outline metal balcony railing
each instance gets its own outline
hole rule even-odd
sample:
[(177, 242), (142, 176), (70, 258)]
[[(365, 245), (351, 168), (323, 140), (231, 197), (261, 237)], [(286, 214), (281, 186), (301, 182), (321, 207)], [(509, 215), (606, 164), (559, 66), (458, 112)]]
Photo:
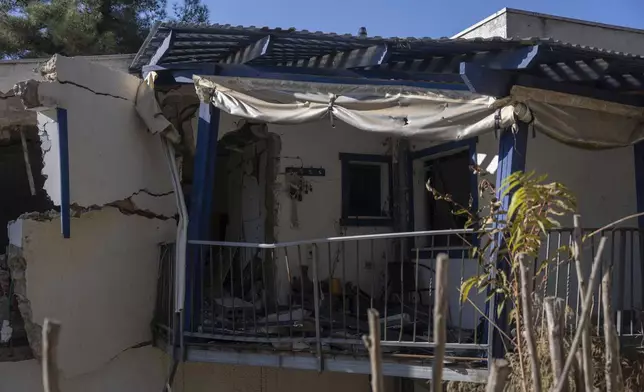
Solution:
[[(494, 303), (486, 307), (486, 293), (470, 291), (470, 301), (460, 302), (460, 285), (469, 277), (482, 271), (479, 261), (471, 258), (471, 242), (475, 233), (462, 230), (447, 230), (343, 237), (275, 244), (259, 244), (205, 241), (189, 241), (188, 255), (187, 288), (183, 336), (186, 343), (227, 349), (311, 353), (319, 358), (340, 354), (368, 358), (361, 337), (368, 332), (367, 308), (376, 308), (380, 311), (383, 353), (386, 359), (431, 361), (434, 344), (432, 325), (435, 257), (440, 251), (450, 255), (448, 281), (449, 307), (447, 357), (456, 364), (485, 367), (490, 353), (492, 329), (487, 327), (488, 309), (495, 309)], [(644, 279), (640, 250), (643, 239), (639, 229), (619, 229), (605, 230), (585, 241), (582, 254), (587, 276), (601, 235), (607, 236), (606, 257), (613, 267), (614, 292), (612, 296), (618, 333), (623, 337), (642, 335), (640, 317), (644, 296), (641, 283)], [(535, 276), (540, 296), (555, 295), (565, 299), (571, 326), (580, 312), (575, 267), (565, 246), (571, 245), (572, 229), (552, 230), (544, 240), (539, 260), (553, 260)], [(162, 330), (170, 332), (173, 310), (174, 252), (172, 244), (161, 247), (157, 309), (155, 324)], [(599, 288), (595, 293), (593, 319), (598, 328), (603, 322)]]
[[(448, 350), (453, 358), (468, 358), (473, 362), (484, 362), (488, 348), (487, 331), (481, 311), (485, 311), (484, 294), (473, 297), (472, 302), (459, 302), (459, 289), (463, 280), (480, 271), (478, 262), (469, 258), (469, 248), (461, 246), (450, 247), (450, 241), (473, 237), (472, 231), (447, 230), (439, 231), (368, 235), (274, 244), (258, 244), (200, 241), (189, 241), (189, 259), (198, 260), (198, 265), (187, 274), (189, 290), (185, 312), (190, 315), (184, 323), (184, 337), (196, 341), (208, 341), (224, 346), (264, 347), (276, 350), (310, 352), (319, 356), (332, 353), (367, 355), (361, 336), (368, 332), (367, 308), (377, 308), (381, 314), (382, 343), (385, 353), (395, 357), (430, 357), (434, 346), (432, 333), (433, 289), (435, 254), (448, 249), (451, 256), (449, 280), (451, 289), (449, 293)], [(171, 315), (171, 292), (167, 283), (172, 281), (172, 249), (167, 245), (162, 248), (157, 323), (167, 328)], [(440, 247), (432, 247), (433, 243), (445, 244)]]
[[(644, 337), (644, 291), (643, 287), (644, 277), (644, 259), (640, 249), (644, 248), (644, 235), (640, 228), (616, 228), (604, 230), (600, 232), (596, 229), (582, 229), (583, 236), (587, 236), (582, 249), (582, 262), (586, 279), (590, 273), (590, 268), (597, 251), (599, 240), (603, 235), (607, 240), (603, 258), (612, 268), (612, 308), (616, 314), (609, 315), (616, 325), (618, 335), (624, 337)], [(540, 257), (541, 261), (547, 258), (553, 260), (538, 277), (542, 295), (564, 298), (568, 309), (569, 325), (575, 325), (580, 312), (581, 300), (578, 294), (578, 280), (575, 266), (571, 259), (569, 252), (558, 250), (571, 245), (573, 229), (565, 228), (551, 231), (543, 245)], [(604, 316), (601, 306), (601, 287), (599, 283), (593, 294), (592, 312), (595, 331), (600, 334)], [(601, 267), (600, 278), (604, 272), (604, 266)]]

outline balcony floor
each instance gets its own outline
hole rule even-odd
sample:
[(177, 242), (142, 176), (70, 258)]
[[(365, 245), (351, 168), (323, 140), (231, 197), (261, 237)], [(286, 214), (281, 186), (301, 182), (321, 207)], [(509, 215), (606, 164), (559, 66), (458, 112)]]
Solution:
[[(212, 344), (193, 344), (185, 342), (185, 360), (189, 362), (227, 364), (231, 365), (272, 367), (301, 370), (339, 372), (358, 374), (371, 374), (369, 358), (347, 355), (325, 354), (321, 360), (314, 354), (299, 352), (282, 352), (242, 348), (219, 347)], [(417, 358), (412, 355), (406, 357), (396, 358), (385, 356), (383, 362), (383, 372), (385, 376), (401, 377), (427, 380), (432, 378), (432, 364), (431, 360)], [(482, 358), (478, 363), (469, 362), (462, 358), (463, 361), (445, 362), (442, 378), (447, 381), (453, 381), (479, 383), (486, 383), (489, 371)], [(156, 346), (161, 348), (165, 347), (167, 353), (172, 353), (171, 347), (161, 340), (157, 340)]]

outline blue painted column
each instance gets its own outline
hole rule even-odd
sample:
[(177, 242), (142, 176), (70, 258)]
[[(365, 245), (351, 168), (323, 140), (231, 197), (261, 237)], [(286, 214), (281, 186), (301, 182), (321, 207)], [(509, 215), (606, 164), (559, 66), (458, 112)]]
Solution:
[[(635, 176), (636, 186), (636, 190), (637, 212), (644, 212), (644, 141), (640, 141), (634, 145), (633, 150), (634, 154)], [(638, 216), (638, 226), (640, 229), (644, 229), (644, 216)]]
[(70, 188), (69, 161), (68, 123), (67, 110), (62, 108), (57, 108), (58, 135), (59, 151), (60, 192), (60, 203), (61, 227), (62, 233), (64, 238), (70, 238)]
[[(637, 212), (640, 213), (644, 212), (644, 141), (640, 141), (634, 145), (633, 150), (634, 155), (635, 177), (636, 192)], [(640, 231), (639, 236), (639, 241), (640, 257), (639, 261), (641, 266), (641, 273), (640, 278), (644, 280), (644, 251), (641, 250), (644, 249), (644, 216), (638, 216), (638, 227)], [(641, 300), (644, 304), (644, 293), (643, 291)]]
[[(215, 175), (215, 169), (220, 115), (220, 111), (209, 103), (201, 103), (199, 109), (199, 115), (196, 152), (194, 162), (192, 188), (190, 194), (188, 240), (211, 240), (211, 216)], [(186, 284), (184, 330), (189, 331), (194, 331), (202, 303), (201, 293), (196, 288), (200, 286), (202, 268), (199, 247), (188, 243), (186, 263)]]
[[(524, 123), (518, 123), (518, 131), (515, 133), (509, 130), (504, 130), (501, 134), (499, 140), (499, 161), (496, 178), (497, 196), (501, 204), (501, 209), (507, 211), (509, 207), (512, 193), (501, 197), (500, 192), (501, 185), (508, 176), (517, 171), (525, 171), (527, 147), (528, 129), (528, 125)], [(488, 302), (488, 308), (493, 314), (492, 318), (496, 324), (509, 335), (508, 311), (507, 306), (499, 313), (494, 306), (490, 307)], [(494, 358), (504, 358), (505, 350), (502, 340), (501, 334), (494, 328), (492, 336), (492, 354)], [(496, 263), (497, 268), (504, 269), (509, 274), (509, 264), (498, 258), (498, 254), (493, 254), (491, 262)], [(496, 238), (499, 244), (499, 248), (503, 248), (505, 244), (501, 235)], [(495, 300), (495, 304), (499, 303), (499, 295)], [(501, 217), (503, 221), (506, 217)]]

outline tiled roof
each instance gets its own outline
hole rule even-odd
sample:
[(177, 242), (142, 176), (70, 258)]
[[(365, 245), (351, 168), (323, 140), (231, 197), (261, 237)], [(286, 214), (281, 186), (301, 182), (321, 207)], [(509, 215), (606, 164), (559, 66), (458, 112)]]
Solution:
[[(388, 53), (387, 62), (379, 67), (402, 69), (413, 62), (422, 62), (427, 67), (421, 71), (439, 73), (458, 73), (459, 64), (481, 54), (496, 53), (538, 45), (545, 54), (533, 71), (541, 76), (546, 76), (555, 81), (594, 82), (600, 81), (608, 87), (612, 85), (640, 89), (644, 87), (644, 56), (567, 43), (551, 39), (535, 38), (516, 39), (499, 37), (466, 39), (398, 37), (387, 38), (316, 32), (291, 28), (286, 29), (250, 26), (213, 25), (199, 26), (161, 24), (154, 27), (130, 66), (131, 72), (138, 72), (153, 59), (158, 48), (165, 44), (170, 46), (161, 59), (157, 59), (156, 65), (167, 65), (197, 63), (213, 63), (231, 61), (229, 57), (270, 35), (271, 50), (253, 58), (245, 64), (257, 66), (291, 66), (336, 53), (370, 48), (376, 45), (386, 45)], [(168, 38), (172, 30), (173, 37)]]

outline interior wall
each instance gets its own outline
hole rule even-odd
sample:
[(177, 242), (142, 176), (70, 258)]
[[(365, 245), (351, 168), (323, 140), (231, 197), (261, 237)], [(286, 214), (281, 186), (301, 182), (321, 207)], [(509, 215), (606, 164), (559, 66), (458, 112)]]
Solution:
[(269, 180), (266, 175), (267, 162), (266, 157), (267, 141), (257, 141), (250, 143), (243, 147), (241, 151), (229, 151), (229, 155), (226, 161), (227, 193), (226, 199), (228, 207), (229, 223), (226, 235), (226, 241), (260, 243), (265, 242), (266, 209), (265, 199), (266, 184)]
[[(267, 129), (281, 138), (281, 148), (278, 173), (274, 190), (277, 207), (275, 234), (278, 242), (282, 242), (352, 235), (391, 232), (393, 227), (356, 226), (342, 226), (340, 222), (342, 205), (342, 183), (340, 153), (390, 155), (388, 139), (383, 135), (361, 131), (337, 121), (333, 127), (327, 119), (315, 123), (298, 126), (283, 126), (270, 124)], [(321, 243), (316, 252), (310, 245), (300, 248), (301, 255), (295, 247), (289, 250), (291, 276), (299, 276), (298, 262), (311, 268), (316, 257), (318, 279), (323, 280), (332, 277), (359, 283), (360, 288), (369, 293), (383, 286), (383, 270), (389, 241), (375, 241), (373, 245), (366, 240), (358, 245), (354, 242), (346, 243), (344, 253), (336, 243), (330, 247)], [(285, 171), (287, 167), (303, 167), (325, 168), (325, 177), (303, 177), (311, 185), (311, 191), (302, 195), (302, 201), (292, 199), (289, 194), (289, 184)], [(278, 291), (283, 301), (286, 294), (290, 290), (286, 273), (285, 253), (277, 251), (277, 276)], [(311, 269), (308, 278), (313, 278)]]

